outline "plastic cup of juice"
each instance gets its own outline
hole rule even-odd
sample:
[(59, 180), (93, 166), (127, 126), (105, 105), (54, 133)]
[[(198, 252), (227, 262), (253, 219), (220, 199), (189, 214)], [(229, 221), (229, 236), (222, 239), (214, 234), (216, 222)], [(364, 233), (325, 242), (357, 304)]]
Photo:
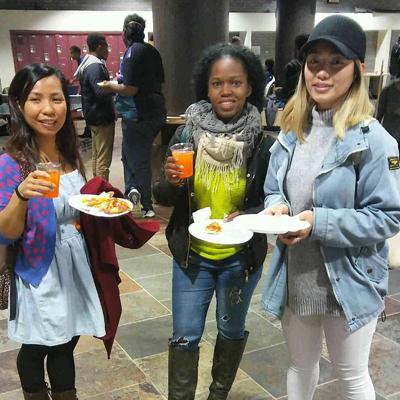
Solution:
[(187, 178), (193, 176), (193, 153), (194, 155), (193, 146), (191, 143), (177, 143), (170, 147), (171, 153), (172, 151), (172, 156), (176, 159), (176, 163), (183, 166), (182, 173), (180, 176), (182, 178)]
[(54, 198), (58, 197), (59, 193), (59, 186), (60, 174), (61, 164), (59, 163), (48, 162), (45, 162), (41, 163), (37, 163), (36, 165), (36, 169), (40, 171), (44, 171), (48, 173), (50, 176), (49, 178), (41, 178), (47, 181), (49, 181), (55, 185), (54, 189), (44, 194), (44, 197), (50, 198)]

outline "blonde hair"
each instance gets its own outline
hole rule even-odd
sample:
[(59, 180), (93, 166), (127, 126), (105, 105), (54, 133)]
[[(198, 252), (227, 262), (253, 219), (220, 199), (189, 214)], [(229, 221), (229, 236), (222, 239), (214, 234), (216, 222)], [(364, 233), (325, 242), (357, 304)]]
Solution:
[[(333, 118), (333, 124), (337, 137), (343, 139), (347, 129), (371, 117), (373, 113), (374, 108), (369, 99), (367, 88), (361, 70), (361, 62), (358, 60), (354, 62), (355, 68), (355, 75), (354, 80), (346, 96), (341, 105), (335, 112)], [(294, 94), (284, 108), (281, 120), (281, 128), (283, 132), (293, 131), (300, 142), (304, 142), (305, 133), (310, 124), (310, 115), (315, 103), (309, 94), (306, 88), (304, 76), (304, 65)]]

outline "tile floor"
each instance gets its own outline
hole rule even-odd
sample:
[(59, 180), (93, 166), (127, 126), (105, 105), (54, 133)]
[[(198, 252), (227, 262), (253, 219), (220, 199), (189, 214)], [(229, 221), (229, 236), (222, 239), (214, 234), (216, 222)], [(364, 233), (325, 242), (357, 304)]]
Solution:
[[(171, 209), (163, 207), (156, 207), (157, 215), (161, 222), (162, 229), (145, 246), (138, 250), (118, 249), (122, 281), (120, 288), (123, 310), (120, 326), (113, 350), (111, 359), (107, 360), (101, 341), (87, 337), (82, 337), (76, 350), (77, 386), (80, 400), (150, 400), (167, 399), (167, 341), (172, 328), (171, 309), (171, 258), (163, 235)], [(260, 300), (263, 281), (262, 279), (253, 298), (247, 321), (247, 328), (251, 332), (243, 360), (229, 399), (236, 400), (286, 399), (285, 376), (287, 365), (287, 353), (279, 323), (264, 315), (260, 307)], [(389, 295), (387, 299), (386, 323), (379, 322), (372, 346), (370, 362), (370, 370), (377, 394), (377, 399), (400, 400), (400, 269), (390, 272)], [(7, 312), (0, 312), (0, 400), (22, 400), (15, 363), (19, 345), (7, 340)], [(207, 398), (213, 347), (216, 338), (215, 305), (211, 304), (201, 347), (199, 380), (196, 400), (203, 400)], [(338, 392), (331, 365), (325, 351), (321, 363), (320, 381), (314, 400), (339, 400)], [(123, 181), (120, 157), (121, 130), (118, 126), (110, 181), (121, 188)], [(161, 157), (157, 151), (154, 158), (155, 169), (159, 168)], [(90, 151), (86, 149), (85, 158), (89, 159)], [(0, 136), (0, 145), (5, 139)]]

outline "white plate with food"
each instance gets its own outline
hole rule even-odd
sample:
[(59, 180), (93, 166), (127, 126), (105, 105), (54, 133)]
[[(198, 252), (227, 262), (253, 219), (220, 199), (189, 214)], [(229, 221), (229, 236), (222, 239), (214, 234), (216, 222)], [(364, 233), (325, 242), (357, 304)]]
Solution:
[(200, 222), (192, 223), (189, 227), (189, 233), (196, 238), (211, 243), (225, 245), (234, 245), (244, 243), (250, 240), (254, 233), (250, 231), (230, 222), (225, 222), (221, 219), (208, 219)]
[(286, 215), (277, 216), (261, 214), (244, 214), (237, 217), (232, 221), (235, 225), (240, 226), (253, 232), (268, 234), (282, 234), (290, 232), (294, 232), (308, 228), (311, 225), (306, 221), (300, 220), (296, 217), (293, 217)]
[(113, 217), (118, 217), (132, 211), (134, 205), (129, 200), (113, 197), (114, 193), (112, 192), (104, 192), (99, 195), (84, 194), (72, 196), (69, 199), (70, 206), (80, 211), (93, 216), (110, 218)]

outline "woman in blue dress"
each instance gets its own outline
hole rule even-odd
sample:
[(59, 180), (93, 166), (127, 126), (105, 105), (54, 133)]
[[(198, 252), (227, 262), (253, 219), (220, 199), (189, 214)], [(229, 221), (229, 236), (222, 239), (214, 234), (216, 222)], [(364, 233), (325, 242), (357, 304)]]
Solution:
[[(10, 86), (9, 95), (11, 118), (11, 137), (6, 146), (6, 153), (0, 157), (0, 244), (18, 243), (18, 253), (15, 265), (15, 296), (10, 297), (9, 337), (22, 344), (17, 360), (17, 367), (25, 399), (49, 399), (45, 381), (44, 361), (47, 356), (46, 365), (53, 399), (77, 399), (75, 387), (75, 369), (73, 352), (81, 334), (100, 337), (105, 336), (105, 322), (99, 298), (90, 269), (88, 254), (85, 241), (79, 229), (79, 213), (68, 205), (69, 196), (78, 194), (85, 181), (84, 167), (78, 152), (77, 137), (70, 113), (66, 79), (57, 69), (41, 64), (30, 64), (16, 74)], [(46, 179), (46, 172), (36, 170), (35, 164), (39, 162), (55, 162), (61, 164), (61, 171), (59, 195), (56, 199), (45, 198), (45, 194), (54, 188)]]

